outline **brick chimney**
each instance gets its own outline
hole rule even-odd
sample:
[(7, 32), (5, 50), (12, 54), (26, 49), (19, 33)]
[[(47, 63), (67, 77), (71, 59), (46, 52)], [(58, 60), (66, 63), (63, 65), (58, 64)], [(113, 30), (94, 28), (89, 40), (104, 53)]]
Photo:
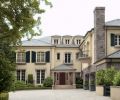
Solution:
[(94, 47), (95, 53), (95, 62), (105, 57), (105, 7), (96, 7), (94, 11), (94, 43), (95, 49)]

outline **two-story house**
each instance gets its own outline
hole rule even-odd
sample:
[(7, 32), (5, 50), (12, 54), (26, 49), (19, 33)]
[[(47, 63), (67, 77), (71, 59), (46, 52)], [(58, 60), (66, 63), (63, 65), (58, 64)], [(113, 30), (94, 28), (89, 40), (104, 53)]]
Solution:
[(81, 70), (81, 66), (78, 59), (79, 50), (79, 46), (81, 42), (83, 37), (79, 35), (75, 36), (71, 36), (67, 35), (63, 36), (53, 35), (55, 36), (51, 36), (38, 39), (27, 40), (22, 42), (22, 47), (18, 47), (16, 53), (16, 64), (17, 62), (16, 72), (17, 80), (24, 81), (26, 82), (28, 78), (28, 75), (31, 74), (33, 75), (34, 84), (37, 85), (42, 85), (43, 82), (46, 77), (52, 77), (54, 82), (53, 87), (56, 88), (75, 88), (75, 78), (80, 75)]

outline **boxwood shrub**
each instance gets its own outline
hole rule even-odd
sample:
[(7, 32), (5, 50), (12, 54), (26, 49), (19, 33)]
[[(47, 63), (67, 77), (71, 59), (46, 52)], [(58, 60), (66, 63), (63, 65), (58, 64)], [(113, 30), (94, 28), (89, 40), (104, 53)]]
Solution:
[(52, 87), (53, 83), (53, 79), (50, 77), (48, 77), (44, 80), (43, 85), (45, 87)]

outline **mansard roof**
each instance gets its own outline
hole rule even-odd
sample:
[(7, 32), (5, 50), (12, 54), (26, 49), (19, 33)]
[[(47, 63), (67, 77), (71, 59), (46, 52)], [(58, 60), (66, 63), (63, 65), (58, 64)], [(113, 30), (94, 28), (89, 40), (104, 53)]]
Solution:
[(105, 26), (120, 26), (120, 19), (114, 19), (116, 20), (112, 20), (105, 23)]
[(51, 43), (51, 37), (49, 36), (47, 37), (46, 37), (38, 39), (34, 39), (22, 41), (22, 46), (53, 46)]

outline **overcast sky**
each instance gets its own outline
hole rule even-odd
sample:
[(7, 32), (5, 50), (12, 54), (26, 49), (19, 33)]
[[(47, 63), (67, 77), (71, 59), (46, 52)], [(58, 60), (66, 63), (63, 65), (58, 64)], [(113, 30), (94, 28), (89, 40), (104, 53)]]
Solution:
[(53, 7), (49, 9), (48, 6), (46, 11), (43, 15), (42, 13), (42, 22), (41, 27), (43, 32), (42, 34), (42, 38), (43, 36), (58, 35), (85, 35), (87, 31), (89, 31), (92, 27), (93, 29), (94, 23), (94, 19), (93, 14), (94, 8), (98, 6), (102, 6), (106, 7), (105, 10), (105, 17), (106, 21), (112, 20), (115, 19), (120, 19), (120, 0), (51, 0)]

